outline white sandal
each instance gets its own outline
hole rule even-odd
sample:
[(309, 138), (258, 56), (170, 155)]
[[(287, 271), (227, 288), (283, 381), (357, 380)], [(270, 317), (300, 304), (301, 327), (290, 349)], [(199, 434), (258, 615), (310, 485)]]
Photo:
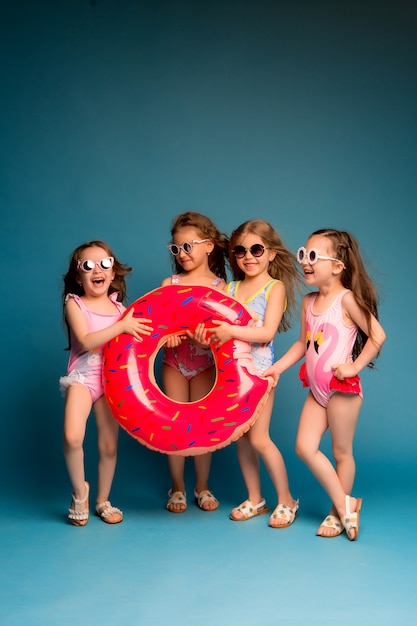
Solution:
[[(362, 498), (356, 498), (356, 509), (354, 512), (350, 512), (350, 496), (346, 495), (346, 509), (345, 516), (341, 520), (347, 536), (350, 541), (354, 541), (358, 538), (359, 530), (360, 513), (362, 504)], [(351, 536), (349, 532), (353, 530), (354, 532), (354, 536)]]
[[(322, 522), (317, 530), (316, 535), (320, 537), (328, 538), (332, 538), (338, 536), (343, 533), (344, 529), (342, 524), (339, 518), (333, 514), (329, 514)], [(323, 528), (327, 529), (331, 528), (334, 532), (331, 534), (322, 534), (318, 531)]]
[[(265, 499), (262, 499), (258, 504), (254, 504), (251, 500), (247, 500), (236, 507), (232, 510), (229, 516), (230, 520), (238, 522), (242, 521), (246, 521), (255, 517), (265, 514), (269, 513), (270, 509), (266, 504)], [(241, 517), (236, 517), (233, 512), (237, 512), (241, 514)]]
[[(111, 505), (109, 501), (104, 502), (96, 505), (95, 511), (97, 516), (99, 517), (105, 522), (109, 524), (115, 524), (119, 523), (123, 521), (123, 515), (122, 511), (118, 508)], [(108, 519), (113, 516), (116, 516), (115, 519)]]
[[(194, 491), (195, 501), (199, 508), (204, 511), (208, 512), (216, 510), (218, 508), (219, 504), (218, 500), (210, 490), (203, 490), (200, 492)], [(204, 505), (207, 503), (212, 503), (216, 505), (212, 508), (206, 508)]]
[[(294, 505), (292, 508), (284, 504), (278, 504), (271, 515), (269, 521), (269, 526), (273, 528), (286, 528), (290, 526), (295, 520), (298, 515), (299, 505), (299, 500), (296, 500)], [(271, 523), (276, 519), (285, 521), (281, 524), (275, 524)]]
[[(173, 492), (171, 488), (168, 492), (168, 500), (166, 506), (167, 510), (173, 513), (184, 513), (187, 508), (186, 496), (186, 492), (178, 490)], [(179, 509), (173, 508), (173, 505), (177, 505), (180, 504), (184, 505), (184, 508)]]
[(90, 487), (88, 482), (85, 482), (86, 490), (86, 494), (85, 498), (78, 500), (74, 497), (74, 494), (72, 494), (72, 499), (69, 510), (68, 518), (73, 525), (78, 526), (85, 526), (89, 519), (89, 493)]

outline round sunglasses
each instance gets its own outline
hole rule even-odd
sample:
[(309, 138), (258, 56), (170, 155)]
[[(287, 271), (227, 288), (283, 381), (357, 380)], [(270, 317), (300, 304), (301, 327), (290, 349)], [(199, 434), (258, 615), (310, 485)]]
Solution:
[(253, 244), (250, 248), (246, 248), (242, 245), (236, 245), (232, 250), (232, 252), (236, 258), (241, 259), (245, 257), (248, 251), (254, 257), (258, 258), (262, 256), (266, 249), (264, 245), (260, 244)]
[(79, 260), (77, 265), (77, 269), (81, 269), (82, 271), (87, 273), (93, 271), (96, 266), (105, 271), (109, 270), (113, 267), (114, 263), (114, 258), (109, 256), (103, 258), (98, 261), (94, 261), (90, 259), (83, 260)]
[(324, 256), (320, 255), (318, 249), (314, 248), (308, 250), (304, 247), (300, 247), (297, 252), (297, 259), (298, 263), (302, 263), (306, 260), (310, 265), (314, 265), (319, 259), (326, 260), (338, 261), (340, 260), (332, 257)]
[(193, 240), (189, 242), (184, 242), (183, 244), (179, 245), (171, 243), (167, 245), (168, 248), (172, 255), (175, 256), (179, 255), (181, 250), (186, 254), (190, 254), (192, 251), (194, 245), (202, 243), (209, 241), (209, 239), (205, 239), (201, 240)]

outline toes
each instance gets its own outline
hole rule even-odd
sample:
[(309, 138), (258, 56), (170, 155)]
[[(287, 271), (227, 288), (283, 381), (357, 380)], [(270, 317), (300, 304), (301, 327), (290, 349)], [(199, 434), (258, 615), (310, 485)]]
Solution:
[(320, 529), (317, 533), (318, 536), (327, 537), (334, 537), (340, 534), (339, 532), (331, 529), (322, 529), (320, 532)]
[(274, 518), (270, 521), (269, 525), (272, 527), (284, 527), (289, 525), (287, 521), (283, 520), (282, 521), (284, 523), (281, 523), (281, 521), (279, 518)]

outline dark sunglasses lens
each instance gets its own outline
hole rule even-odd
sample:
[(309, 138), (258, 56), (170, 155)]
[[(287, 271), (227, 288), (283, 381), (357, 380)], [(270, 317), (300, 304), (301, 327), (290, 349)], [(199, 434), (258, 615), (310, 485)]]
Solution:
[(314, 264), (317, 260), (317, 254), (315, 250), (310, 250), (309, 252), (308, 259), (310, 264)]
[(263, 254), (265, 249), (263, 245), (259, 244), (254, 244), (250, 249), (252, 256), (257, 257), (261, 257)]
[(246, 253), (246, 248), (243, 246), (238, 246), (240, 245), (236, 246), (235, 246), (232, 251), (235, 257), (238, 258), (242, 258), (244, 257)]
[(179, 250), (180, 251), (178, 246), (174, 244), (171, 244), (169, 247), (170, 252), (175, 256), (179, 254)]
[(188, 254), (192, 251), (193, 245), (193, 244), (189, 242), (186, 242), (182, 244), (182, 247), (185, 253)]

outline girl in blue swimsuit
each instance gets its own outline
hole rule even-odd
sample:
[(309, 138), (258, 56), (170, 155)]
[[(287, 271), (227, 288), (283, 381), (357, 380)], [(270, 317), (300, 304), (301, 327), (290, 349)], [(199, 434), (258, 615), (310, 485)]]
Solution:
[[(232, 234), (230, 244), (230, 260), (235, 280), (228, 287), (228, 292), (251, 310), (255, 321), (252, 326), (236, 326), (220, 321), (213, 321), (215, 328), (210, 329), (212, 341), (221, 344), (233, 338), (250, 342), (253, 365), (260, 374), (272, 364), (274, 359), (273, 340), (276, 333), (288, 329), (295, 302), (295, 289), (299, 280), (296, 259), (286, 247), (277, 233), (269, 223), (263, 220), (251, 220), (238, 227)], [(249, 498), (231, 511), (230, 518), (234, 521), (244, 521), (270, 511), (261, 493), (259, 457), (263, 460), (276, 491), (278, 503), (269, 519), (269, 526), (282, 529), (292, 524), (298, 512), (298, 503), (291, 494), (284, 459), (269, 434), (269, 428), (273, 406), (274, 394), (272, 390), (254, 425), (237, 443), (238, 456)]]

